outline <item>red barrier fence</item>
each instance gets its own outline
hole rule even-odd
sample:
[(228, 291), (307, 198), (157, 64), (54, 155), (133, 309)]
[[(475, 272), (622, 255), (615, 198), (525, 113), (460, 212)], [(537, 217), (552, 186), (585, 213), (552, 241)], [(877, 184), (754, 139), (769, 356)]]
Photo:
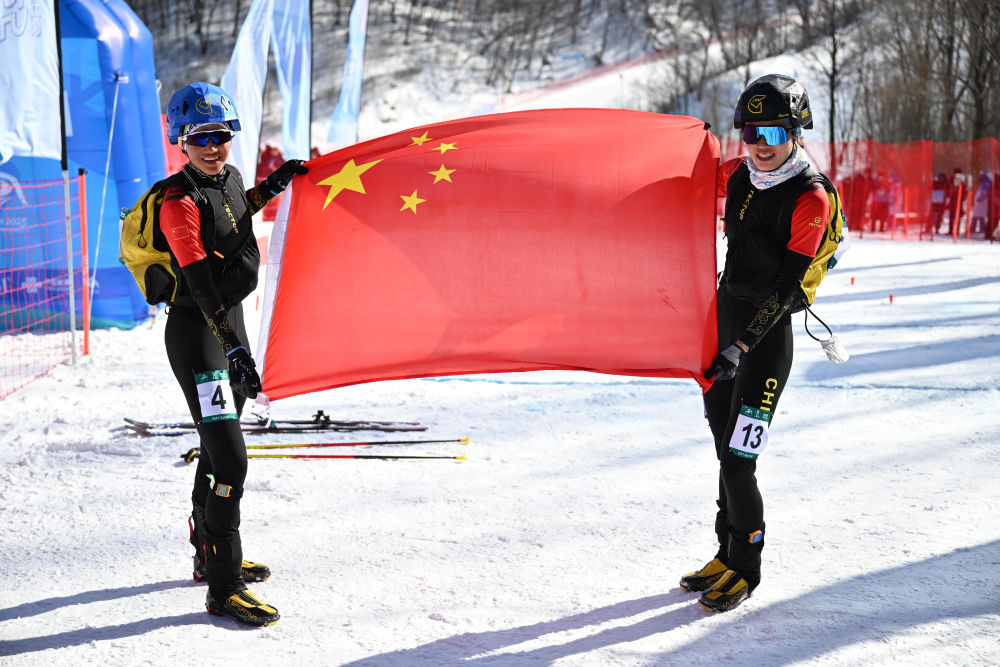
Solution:
[[(71, 239), (67, 242), (65, 187), (63, 180), (22, 181), (0, 187), (0, 399), (48, 372), (57, 365), (79, 354), (89, 354), (89, 300), (86, 223), (85, 178), (82, 174), (70, 180)], [(82, 340), (77, 337), (70, 324), (83, 332)], [(72, 308), (76, 322), (69, 315)]]
[[(805, 147), (813, 165), (831, 177), (841, 194), (852, 234), (858, 237), (871, 236), (916, 240), (957, 239), (1000, 240), (1000, 142), (994, 137), (964, 142), (952, 143), (924, 140), (895, 144), (888, 144), (869, 140), (850, 142), (825, 143), (806, 141)], [(721, 140), (723, 159), (746, 153), (739, 138), (726, 137)]]

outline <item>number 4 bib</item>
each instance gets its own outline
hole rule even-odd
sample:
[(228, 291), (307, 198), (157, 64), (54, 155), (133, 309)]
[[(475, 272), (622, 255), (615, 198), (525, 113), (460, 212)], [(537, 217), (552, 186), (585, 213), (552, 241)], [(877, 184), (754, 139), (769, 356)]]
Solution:
[(740, 457), (754, 459), (766, 448), (769, 424), (772, 414), (767, 411), (744, 405), (742, 405), (730, 443), (730, 449), (733, 454)]
[(195, 374), (195, 379), (202, 416), (201, 422), (212, 422), (224, 420), (234, 420), (238, 418), (231, 388), (229, 382), (229, 376), (227, 370), (215, 370)]

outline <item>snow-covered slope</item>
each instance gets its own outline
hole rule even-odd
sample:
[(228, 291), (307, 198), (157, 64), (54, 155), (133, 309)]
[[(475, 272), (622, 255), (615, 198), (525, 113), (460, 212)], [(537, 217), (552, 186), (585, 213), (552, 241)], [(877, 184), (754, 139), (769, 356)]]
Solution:
[[(193, 470), (177, 457), (196, 443), (193, 437), (142, 439), (115, 430), (125, 415), (154, 420), (181, 420), (185, 409), (162, 349), (162, 319), (151, 328), (93, 333), (93, 354), (74, 367), (64, 365), (0, 403), (0, 665), (264, 664), (460, 665), (872, 664), (991, 665), (1000, 661), (1000, 498), (997, 417), (1000, 371), (999, 248), (982, 245), (859, 241), (825, 282), (816, 308), (853, 354), (846, 366), (833, 366), (796, 321), (796, 365), (759, 467), (768, 531), (762, 584), (752, 599), (730, 614), (710, 615), (675, 583), (712, 556), (716, 464), (695, 383), (558, 372), (416, 380), (363, 385), (275, 402), (274, 416), (307, 417), (318, 409), (347, 418), (419, 420), (429, 427), (424, 438), (471, 437), (471, 444), (408, 448), (408, 453), (467, 453), (469, 461), (251, 460), (242, 516), (246, 555), (272, 566), (274, 578), (252, 588), (283, 613), (280, 624), (258, 631), (203, 612), (204, 586), (191, 581), (186, 521)], [(294, 436), (256, 436), (250, 443), (320, 440)], [(392, 435), (332, 434), (331, 441)]]

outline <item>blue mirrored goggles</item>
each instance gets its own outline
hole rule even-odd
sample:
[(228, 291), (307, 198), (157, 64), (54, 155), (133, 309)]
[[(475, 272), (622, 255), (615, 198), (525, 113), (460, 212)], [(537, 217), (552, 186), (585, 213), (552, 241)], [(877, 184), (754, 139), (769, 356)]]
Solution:
[(201, 147), (207, 146), (210, 141), (219, 146), (229, 142), (233, 138), (234, 134), (231, 130), (214, 130), (191, 133), (183, 136), (182, 139), (186, 142)]
[(745, 125), (742, 130), (743, 141), (748, 144), (757, 144), (760, 137), (764, 138), (767, 145), (772, 146), (783, 144), (789, 140), (790, 132), (785, 127), (777, 126), (763, 126)]

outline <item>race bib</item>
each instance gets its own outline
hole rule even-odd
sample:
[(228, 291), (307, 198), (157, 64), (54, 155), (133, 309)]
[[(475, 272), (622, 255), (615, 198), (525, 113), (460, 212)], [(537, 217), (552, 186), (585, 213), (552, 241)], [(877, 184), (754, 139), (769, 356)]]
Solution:
[(194, 374), (202, 416), (202, 423), (238, 419), (227, 370), (217, 370)]
[(730, 443), (730, 450), (734, 455), (744, 458), (755, 459), (766, 447), (767, 443), (769, 422), (772, 416), (770, 412), (742, 405)]

